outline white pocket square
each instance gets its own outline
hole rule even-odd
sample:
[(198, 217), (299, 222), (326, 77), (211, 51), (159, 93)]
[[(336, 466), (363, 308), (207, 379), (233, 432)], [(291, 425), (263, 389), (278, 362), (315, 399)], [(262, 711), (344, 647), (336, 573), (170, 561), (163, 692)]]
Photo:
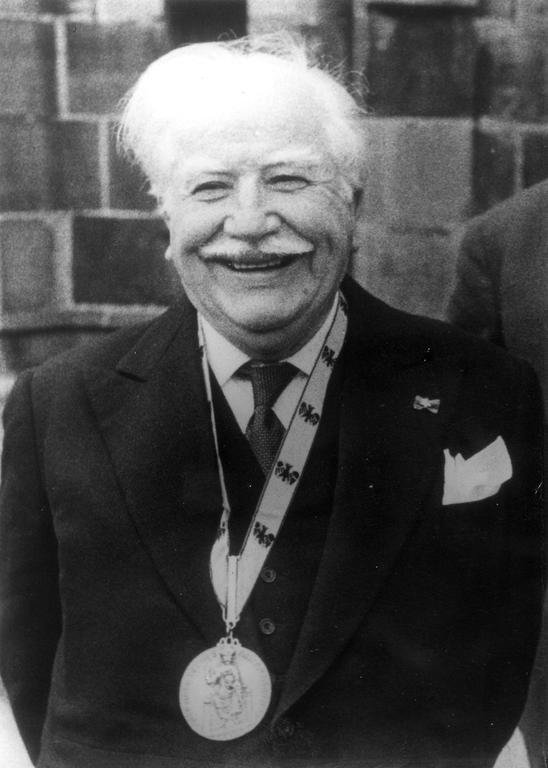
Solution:
[(466, 460), (459, 454), (453, 457), (448, 449), (444, 450), (445, 465), (444, 470), (444, 491), (442, 501), (442, 505), (465, 503), (480, 500), (496, 494), (503, 483), (512, 477), (512, 464), (504, 441), (500, 435), (495, 440), (480, 451)]

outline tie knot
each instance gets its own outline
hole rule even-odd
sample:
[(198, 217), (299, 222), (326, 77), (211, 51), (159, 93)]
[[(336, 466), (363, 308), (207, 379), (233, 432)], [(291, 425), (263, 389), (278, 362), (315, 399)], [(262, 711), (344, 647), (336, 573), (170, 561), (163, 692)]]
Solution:
[(251, 360), (239, 369), (240, 375), (251, 380), (253, 390), (254, 404), (255, 408), (262, 406), (270, 408), (295, 374), (295, 367), (291, 364), (286, 362), (268, 363), (264, 363), (257, 361)]

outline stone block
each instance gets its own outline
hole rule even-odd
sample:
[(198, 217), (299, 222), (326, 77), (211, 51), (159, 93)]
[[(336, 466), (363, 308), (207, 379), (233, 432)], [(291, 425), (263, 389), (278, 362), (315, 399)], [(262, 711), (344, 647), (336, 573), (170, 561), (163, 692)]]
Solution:
[(529, 186), (548, 178), (548, 131), (541, 133), (531, 133), (523, 137), (523, 178), (524, 186)]
[(156, 219), (120, 219), (93, 217), (76, 217), (74, 227), (73, 277), (73, 294), (75, 303), (114, 304), (125, 305), (168, 304), (180, 293), (179, 279), (164, 257), (168, 236), (163, 223)]
[(50, 125), (43, 122), (32, 122), (17, 118), (0, 118), (0, 210), (17, 210), (46, 209), (55, 207), (56, 197), (56, 188), (52, 180), (55, 175), (53, 169), (55, 158), (51, 150), (54, 131)]
[(100, 8), (101, 4), (99, 0), (59, 0), (60, 5), (64, 6), (64, 13), (68, 13), (80, 16), (86, 16), (90, 18), (97, 19), (101, 12)]
[(41, 0), (3, 0), (1, 7), (2, 13), (36, 13), (40, 11), (42, 3)]
[(67, 40), (69, 87), (69, 112), (76, 113), (109, 114), (116, 113), (118, 102), (148, 64), (167, 50), (167, 40), (164, 25), (128, 23), (115, 25), (79, 23), (70, 23), (67, 28)]
[(478, 14), (485, 16), (490, 16), (494, 18), (505, 18), (509, 19), (513, 18), (515, 10), (515, 0), (480, 0), (478, 7)]
[[(77, 327), (62, 327), (40, 328), (41, 317), (37, 316), (35, 325), (31, 328), (26, 328), (16, 332), (4, 333), (0, 340), (0, 357), (6, 370), (18, 373), (25, 369), (39, 365), (55, 355), (59, 354), (78, 344), (84, 343), (105, 335), (109, 332), (108, 328), (89, 330), (84, 330)], [(20, 768), (28, 768), (28, 762), (21, 764)]]
[(50, 306), (54, 303), (56, 294), (55, 275), (55, 234), (52, 225), (44, 220), (0, 220), (0, 251), (2, 286), (2, 313), (30, 311)]
[(515, 16), (518, 23), (521, 23), (528, 20), (541, 22), (542, 21), (548, 19), (548, 7), (546, 4), (546, 0), (515, 0)]
[(516, 158), (516, 142), (514, 134), (511, 128), (506, 129), (503, 127), (496, 130), (487, 131), (480, 128), (474, 132), (474, 149), (473, 198), (470, 214), (476, 214), (484, 211), (513, 194), (515, 190)]
[(278, 0), (274, 3), (270, 0), (251, 0), (247, 4), (247, 25), (249, 33), (256, 34), (275, 32), (282, 30), (293, 31), (303, 36), (307, 41), (309, 48), (317, 58), (330, 64), (347, 66), (351, 58), (351, 42), (353, 22), (352, 11), (352, 3), (347, 0), (308, 0), (296, 3), (291, 0)]
[(354, 36), (367, 42), (356, 45), (353, 67), (363, 71), (367, 85), (367, 99), (370, 109), (378, 116), (462, 117), (472, 115), (476, 42), (471, 15), (449, 9), (440, 9), (424, 7), (412, 9), (393, 5), (386, 6), (371, 6), (366, 14), (356, 16), (358, 27)]
[(228, 39), (245, 35), (247, 30), (247, 23), (246, 4), (245, 0), (209, 0), (205, 3), (201, 0), (165, 0), (165, 16), (172, 43), (176, 46), (186, 43), (213, 41), (220, 39)]
[(53, 145), (54, 169), (52, 182), (55, 187), (56, 208), (97, 208), (101, 205), (98, 124), (73, 121), (65, 121), (55, 124)]
[(478, 4), (478, 0), (366, 0), (366, 2), (380, 6), (402, 7), (423, 9), (429, 7), (435, 7), (436, 9), (449, 8), (453, 11), (457, 9), (466, 9), (475, 8)]
[(382, 227), (373, 227), (363, 224), (360, 229), (359, 249), (353, 260), (351, 272), (355, 279), (368, 290), (391, 305), (409, 312), (442, 319), (453, 283), (456, 255), (454, 239), (451, 235), (427, 230), (411, 232), (398, 231)]
[(248, 16), (251, 23), (259, 22), (265, 18), (274, 16), (280, 18), (286, 17), (287, 23), (296, 26), (315, 26), (321, 22), (321, 15), (324, 3), (320, 0), (300, 0), (299, 4), (291, 0), (248, 0)]
[(147, 192), (149, 185), (146, 178), (139, 168), (117, 152), (115, 135), (113, 125), (109, 133), (110, 192), (110, 207), (116, 209), (139, 210), (152, 210), (157, 206), (154, 198)]
[[(114, 22), (124, 21), (130, 19), (140, 19), (144, 21), (152, 21), (160, 19), (164, 11), (165, 4), (164, 0), (116, 0), (116, 2), (109, 0), (84, 0), (84, 1), (92, 4), (97, 18), (101, 21)], [(82, 0), (76, 0), (81, 3)]]
[(53, 24), (0, 19), (0, 114), (17, 114), (46, 115), (53, 114), (56, 109), (55, 76), (55, 58)]
[(369, 119), (365, 123), (367, 142), (366, 180), (364, 198), (364, 212), (369, 220), (379, 220), (407, 227), (443, 227), (449, 222), (461, 220), (467, 213), (471, 193), (472, 147), (472, 126), (469, 121), (453, 120)]
[(548, 26), (541, 24), (517, 24), (496, 19), (482, 19), (477, 22), (478, 36), (480, 40), (476, 80), (476, 114), (526, 122), (541, 121), (548, 113), (548, 68)]
[[(31, 14), (44, 13), (64, 13), (68, 11), (68, 7), (72, 4), (67, 0), (3, 0), (0, 4), (0, 11), (3, 13)], [(91, 2), (91, 0), (86, 1)]]
[(521, 77), (520, 82), (522, 94), (519, 117), (521, 121), (530, 122), (548, 122), (548, 14), (543, 21), (539, 19), (537, 24), (532, 17), (525, 23), (518, 26), (522, 43), (527, 53), (524, 66), (520, 73)]
[(21, 118), (0, 118), (0, 210), (20, 210), (94, 207), (100, 206), (100, 192), (97, 126), (92, 123), (28, 121)]

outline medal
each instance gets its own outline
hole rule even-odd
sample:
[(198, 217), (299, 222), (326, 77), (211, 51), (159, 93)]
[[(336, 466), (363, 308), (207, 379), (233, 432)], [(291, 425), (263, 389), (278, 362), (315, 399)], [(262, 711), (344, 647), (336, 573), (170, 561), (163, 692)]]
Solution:
[(266, 666), (254, 652), (242, 647), (237, 639), (228, 637), (220, 640), (216, 647), (204, 651), (191, 662), (183, 674), (179, 691), (179, 699), (182, 713), (190, 727), (201, 736), (213, 740), (228, 740), (238, 738), (255, 728), (263, 718), (269, 706), (271, 695), (271, 681)]
[(179, 703), (185, 720), (196, 733), (211, 740), (228, 740), (237, 738), (251, 731), (260, 723), (268, 709), (271, 696), (271, 682), (267, 668), (254, 652), (241, 646), (233, 633), (270, 550), (274, 544), (300, 480), (319, 424), (328, 383), (336, 360), (342, 347), (347, 327), (345, 299), (339, 295), (336, 313), (273, 464), (246, 535), (241, 552), (237, 555), (230, 555), (229, 525), (230, 508), (219, 448), (211, 390), (209, 369), (202, 331), (199, 325), (203, 371), (212, 427), (222, 499), (222, 511), (218, 534), (211, 551), (210, 562), (211, 581), (222, 612), (227, 634), (215, 646), (201, 653), (185, 669), (179, 687)]

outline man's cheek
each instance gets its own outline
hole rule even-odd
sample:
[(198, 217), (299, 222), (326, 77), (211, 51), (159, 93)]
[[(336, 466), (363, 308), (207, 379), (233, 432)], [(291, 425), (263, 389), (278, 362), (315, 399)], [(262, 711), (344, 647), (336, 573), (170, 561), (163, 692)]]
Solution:
[(221, 211), (205, 208), (203, 204), (188, 202), (183, 209), (179, 209), (168, 221), (172, 243), (178, 242), (180, 249), (189, 251), (204, 244), (215, 234), (223, 220)]
[(341, 212), (331, 210), (320, 217), (309, 217), (305, 225), (302, 226), (299, 231), (302, 236), (310, 240), (318, 248), (323, 246), (327, 243), (331, 245), (341, 242), (346, 242), (348, 234), (353, 230), (354, 226), (353, 219)]
[(323, 205), (320, 210), (317, 206), (312, 205), (300, 206), (298, 212), (293, 209), (289, 209), (285, 212), (284, 217), (285, 222), (294, 230), (307, 239), (317, 244), (327, 234), (344, 226), (347, 218), (343, 209), (335, 203), (332, 205)]
[(336, 226), (341, 220), (353, 215), (353, 209), (352, 200), (347, 198), (333, 189), (325, 187), (314, 188), (312, 193), (301, 200), (301, 205), (299, 211), (302, 215), (304, 220), (312, 220), (324, 222), (324, 227), (332, 226)]
[(196, 227), (196, 222), (192, 222), (187, 225), (181, 223), (176, 230), (170, 229), (172, 250), (181, 258), (198, 258), (196, 254), (199, 248), (208, 242), (215, 230), (213, 228), (204, 226), (200, 227)]

